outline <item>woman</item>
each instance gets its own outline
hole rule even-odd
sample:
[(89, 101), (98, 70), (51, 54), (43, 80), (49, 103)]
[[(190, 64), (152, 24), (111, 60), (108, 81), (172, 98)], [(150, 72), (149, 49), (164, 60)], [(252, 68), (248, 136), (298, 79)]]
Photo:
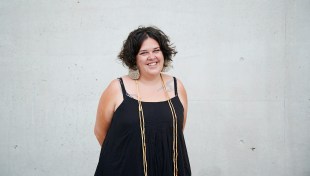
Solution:
[(181, 82), (172, 76), (162, 73), (170, 64), (173, 56), (177, 53), (171, 45), (168, 37), (159, 29), (155, 27), (141, 27), (131, 32), (128, 37), (124, 42), (123, 47), (118, 57), (129, 69), (129, 74), (118, 79), (112, 81), (103, 93), (99, 102), (96, 121), (94, 131), (98, 141), (102, 148), (95, 176), (187, 176), (191, 175), (190, 166), (183, 134), (183, 130), (186, 122), (187, 106), (187, 97), (185, 89)]

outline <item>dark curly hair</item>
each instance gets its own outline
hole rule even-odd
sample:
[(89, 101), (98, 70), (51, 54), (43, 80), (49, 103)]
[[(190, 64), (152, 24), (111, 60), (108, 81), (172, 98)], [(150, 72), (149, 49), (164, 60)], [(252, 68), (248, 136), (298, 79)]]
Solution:
[(147, 38), (151, 38), (157, 41), (163, 54), (164, 58), (164, 68), (168, 67), (172, 61), (172, 57), (176, 55), (177, 53), (174, 46), (170, 42), (169, 37), (161, 31), (161, 30), (154, 26), (144, 27), (140, 26), (129, 34), (128, 38), (123, 42), (123, 46), (118, 56), (118, 57), (122, 62), (125, 65), (130, 69), (136, 70), (137, 69), (136, 60), (136, 56), (138, 53), (140, 49), (142, 44)]

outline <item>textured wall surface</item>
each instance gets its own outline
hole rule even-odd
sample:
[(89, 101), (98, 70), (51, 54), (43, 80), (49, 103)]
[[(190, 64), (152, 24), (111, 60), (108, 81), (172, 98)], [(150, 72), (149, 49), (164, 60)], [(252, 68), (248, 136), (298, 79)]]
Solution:
[(248, 0), (208, 0), (186, 1), (182, 0), (158, 1), (71, 0), (67, 1), (57, 0), (49, 1), (27, 0), (0, 0), (0, 77), (1, 81), (0, 96), (0, 175), (7, 176), (66, 176), (73, 175), (78, 176), (93, 175), (98, 160), (100, 149), (93, 132), (97, 105), (101, 93), (111, 80), (127, 73), (126, 69), (116, 58), (123, 41), (130, 31), (141, 25), (156, 25), (169, 35), (179, 51), (174, 62), (174, 68), (170, 73), (181, 79), (187, 89), (189, 100), (188, 118), (185, 135), (192, 168), (193, 176), (310, 176), (310, 170), (310, 34), (310, 0)]

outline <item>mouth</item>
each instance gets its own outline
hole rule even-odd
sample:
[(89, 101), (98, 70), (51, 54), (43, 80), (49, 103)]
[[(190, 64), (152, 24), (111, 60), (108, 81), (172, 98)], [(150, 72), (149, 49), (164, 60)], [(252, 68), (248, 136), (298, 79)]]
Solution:
[(147, 64), (149, 66), (154, 66), (158, 64), (158, 62), (152, 62)]

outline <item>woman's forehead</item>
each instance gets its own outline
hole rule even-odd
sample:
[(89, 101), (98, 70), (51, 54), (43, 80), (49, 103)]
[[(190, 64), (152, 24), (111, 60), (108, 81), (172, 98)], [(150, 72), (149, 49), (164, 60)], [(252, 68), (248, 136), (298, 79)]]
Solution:
[(148, 39), (144, 40), (141, 46), (140, 50), (147, 50), (154, 49), (159, 47), (159, 45), (157, 41), (151, 38), (146, 38)]

